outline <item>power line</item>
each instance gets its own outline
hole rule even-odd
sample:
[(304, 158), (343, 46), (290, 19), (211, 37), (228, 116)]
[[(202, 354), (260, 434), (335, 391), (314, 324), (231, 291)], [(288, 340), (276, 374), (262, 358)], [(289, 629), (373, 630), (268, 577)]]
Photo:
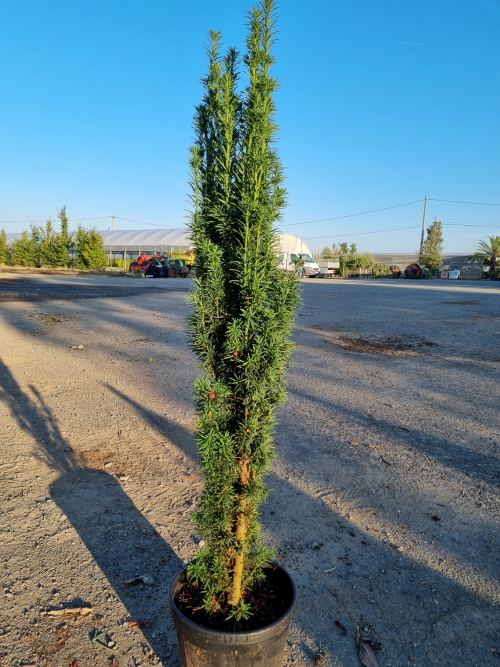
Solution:
[(329, 218), (310, 221), (301, 222), (297, 223), (288, 223), (281, 225), (282, 227), (287, 226), (293, 226), (305, 224), (310, 224), (320, 222), (340, 219), (358, 216), (391, 209), (405, 206), (409, 205), (423, 201), (423, 199), (419, 199), (411, 202), (386, 207), (369, 211), (334, 217)]
[(110, 215), (106, 215), (108, 216), (102, 216), (90, 218), (82, 219), (76, 219), (70, 218), (70, 221), (77, 222), (92, 220), (103, 219), (113, 217)]
[[(360, 232), (340, 234), (330, 234), (322, 236), (308, 237), (303, 237), (308, 240), (331, 238), (333, 236), (338, 238), (381, 233), (411, 229), (420, 227), (420, 225), (413, 225), (411, 226), (405, 226), (394, 228), (390, 228)], [(462, 222), (442, 222), (443, 226), (463, 226), (474, 227), (485, 226), (489, 227), (494, 226), (500, 226), (500, 222), (483, 222), (479, 223), (475, 222), (474, 223)]]
[[(69, 222), (79, 222), (91, 220), (95, 220), (109, 218), (113, 216), (100, 216), (96, 217), (81, 219), (75, 219), (71, 218)], [(0, 224), (26, 224), (26, 221), (0, 221)], [(46, 222), (49, 218), (45, 220), (41, 220), (43, 219), (38, 220), (30, 221), (30, 224), (37, 223), (41, 223)]]
[(492, 222), (494, 223), (442, 223), (444, 227), (445, 226), (461, 226), (477, 228), (482, 227), (491, 227), (500, 226), (500, 223)]
[[(394, 228), (376, 230), (363, 232), (359, 232), (343, 234), (335, 234), (336, 237), (344, 237), (349, 236), (347, 237), (362, 235), (395, 231), (417, 228), (421, 225), (413, 225), (411, 226), (406, 226)], [(309, 239), (316, 239), (331, 238), (332, 234), (324, 236), (310, 237), (303, 237)]]
[(122, 218), (118, 216), (115, 216), (116, 218), (117, 219), (132, 222), (138, 224), (142, 224), (150, 226), (158, 227), (164, 229), (176, 229), (176, 227), (166, 227), (163, 225), (159, 225), (151, 223), (144, 222)]
[[(352, 214), (347, 215), (315, 220), (296, 223), (284, 223), (281, 227), (315, 223), (319, 222), (328, 221), (358, 216), (391, 209), (418, 203), (423, 201), (423, 199), (419, 199), (411, 202), (406, 203), (382, 208), (369, 211)], [(474, 202), (428, 198), (431, 201), (454, 203), (496, 206), (500, 206), (500, 204), (494, 203)]]
[(439, 199), (429, 198), (429, 200), (434, 201), (453, 203), (467, 204), (478, 205), (499, 206), (500, 206), (500, 203), (493, 203), (475, 202), (463, 201), (451, 200)]
[[(163, 229), (174, 229), (177, 227), (165, 227), (165, 225), (160, 225), (152, 223), (134, 220), (122, 218), (118, 216), (115, 216), (116, 219), (132, 222), (137, 224), (141, 224), (149, 226), (157, 227)], [(110, 215), (108, 216), (102, 216), (82, 219), (78, 219), (70, 218), (70, 222), (81, 222), (85, 221), (111, 218), (114, 217)], [(26, 221), (0, 221), (0, 224), (26, 224)], [(41, 223), (46, 221), (36, 220), (31, 223)]]
[[(295, 223), (285, 223), (280, 225), (282, 227), (295, 226), (349, 218), (383, 211), (410, 205), (424, 201), (423, 199), (419, 199), (413, 201), (372, 210), (327, 218)], [(427, 198), (431, 201), (477, 205), (500, 206), (500, 203), (472, 202), (468, 201), (437, 199), (438, 198)], [(175, 229), (175, 227), (166, 227), (162, 225), (129, 219), (123, 218), (119, 216), (115, 216), (118, 219), (139, 224), (165, 229)], [(111, 218), (114, 216), (108, 215), (79, 219), (70, 218), (70, 222), (79, 222)], [(0, 224), (26, 224), (26, 221), (7, 221), (3, 220)], [(372, 233), (377, 233), (385, 231), (394, 231), (397, 229), (389, 229), (387, 230), (375, 230), (372, 232), (362, 232), (351, 235), (356, 235)], [(321, 237), (307, 237), (310, 238), (326, 238), (326, 236)], [(458, 223), (442, 223), (445, 224), (460, 224)], [(36, 221), (33, 223), (42, 222), (42, 220)], [(408, 229), (415, 227), (405, 227)], [(29, 224), (33, 224), (32, 220)]]
[(440, 222), (444, 225), (442, 226), (451, 225), (475, 226), (491, 226), (500, 225), (500, 221), (451, 221), (445, 222), (438, 220)]

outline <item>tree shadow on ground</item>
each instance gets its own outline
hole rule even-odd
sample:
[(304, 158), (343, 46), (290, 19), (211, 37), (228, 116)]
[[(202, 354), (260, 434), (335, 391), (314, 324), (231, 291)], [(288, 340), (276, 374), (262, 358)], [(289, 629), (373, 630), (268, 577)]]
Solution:
[[(398, 552), (393, 542), (373, 537), (329, 506), (325, 500), (305, 492), (295, 484), (273, 473), (268, 476), (268, 485), (274, 491), (262, 509), (262, 522), (271, 542), (278, 550), (279, 561), (292, 572), (299, 591), (299, 611), (295, 622), (310, 638), (309, 644), (302, 647), (311, 660), (322, 645), (344, 667), (356, 667), (359, 663), (355, 648), (356, 627), (358, 623), (375, 628), (375, 636), (385, 644), (380, 658), (393, 665), (468, 664), (495, 665), (490, 646), (495, 640), (496, 605), (481, 591), (476, 593), (467, 586), (450, 577), (437, 566), (432, 568), (406, 554)], [(192, 436), (188, 431), (140, 404), (113, 387), (109, 386), (118, 398), (124, 401), (163, 436), (167, 436), (190, 458), (198, 459)], [(411, 572), (411, 580), (401, 585), (402, 571)], [(440, 641), (440, 655), (436, 657), (432, 649)], [(464, 615), (467, 619), (468, 631), (464, 631)]]
[(289, 393), (302, 401), (311, 401), (329, 411), (332, 416), (339, 413), (352, 422), (375, 428), (386, 437), (389, 433), (393, 439), (399, 440), (403, 448), (409, 448), (461, 473), (470, 476), (472, 481), (480, 479), (489, 484), (500, 486), (500, 470), (498, 457), (462, 445), (445, 438), (441, 438), (418, 429), (403, 429), (397, 424), (380, 418), (374, 419), (366, 414), (331, 401), (315, 396), (313, 400), (308, 393), (293, 387)]
[[(23, 391), (7, 367), (0, 361), (0, 401), (6, 403), (20, 428), (37, 441), (35, 455), (51, 469), (58, 472), (59, 476), (51, 486), (51, 497), (66, 516), (79, 535), (86, 547), (125, 606), (131, 621), (153, 621), (142, 630), (147, 641), (158, 656), (169, 664), (168, 657), (175, 641), (173, 624), (168, 613), (166, 587), (183, 564), (171, 547), (147, 520), (124, 491), (118, 480), (102, 470), (87, 468), (70, 446), (70, 442), (61, 433), (54, 415), (35, 388), (31, 387), (31, 396)], [(155, 585), (150, 587), (142, 583), (136, 586), (126, 585), (124, 581), (146, 574), (154, 577)]]
[[(342, 667), (358, 666), (354, 640), (357, 622), (375, 627), (375, 637), (383, 641), (381, 659), (395, 665), (411, 664), (496, 664), (490, 650), (496, 640), (493, 631), (497, 611), (491, 602), (438, 571), (395, 551), (392, 546), (368, 535), (347, 518), (339, 515), (322, 500), (302, 491), (295, 484), (271, 474), (268, 485), (276, 491), (263, 508), (263, 523), (279, 552), (280, 561), (291, 570), (298, 585), (301, 601), (297, 623), (311, 639), (310, 652), (314, 646), (324, 645)], [(37, 456), (60, 474), (52, 486), (53, 498), (78, 532), (89, 551), (123, 602), (132, 620), (157, 619), (168, 627), (166, 634), (155, 625), (144, 627), (144, 635), (156, 653), (170, 666), (174, 662), (167, 656), (174, 642), (172, 625), (166, 610), (166, 594), (156, 588), (128, 588), (122, 582), (144, 572), (145, 566), (161, 583), (170, 581), (181, 563), (171, 548), (137, 509), (115, 478), (100, 470), (85, 468), (60, 432), (54, 415), (34, 388), (31, 396), (22, 390), (6, 366), (0, 366), (3, 389), (0, 398), (8, 404), (20, 427), (38, 442)], [(197, 460), (192, 434), (185, 428), (134, 401), (118, 390), (109, 387), (118, 398), (126, 402), (160, 434), (167, 437), (190, 458)], [(411, 584), (402, 586), (400, 580), (403, 569), (412, 572)], [(436, 646), (437, 641), (441, 647), (439, 656), (430, 653), (427, 646)], [(464, 615), (467, 619), (467, 627), (464, 633)]]

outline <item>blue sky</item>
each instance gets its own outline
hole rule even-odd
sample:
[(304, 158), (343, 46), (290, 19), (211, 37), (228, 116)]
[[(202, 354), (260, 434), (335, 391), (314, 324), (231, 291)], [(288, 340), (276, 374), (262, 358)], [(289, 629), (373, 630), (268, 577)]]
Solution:
[[(289, 203), (281, 229), (302, 236), (313, 250), (338, 241), (356, 242), (360, 251), (412, 252), (418, 247), (424, 195), (434, 199), (500, 203), (500, 0), (342, 0), (281, 1), (275, 73), (282, 85), (277, 97), (281, 155), (288, 178)], [(225, 45), (244, 49), (246, 2), (235, 0), (177, 2), (157, 0), (2, 0), (0, 23), (0, 226), (13, 233), (27, 227), (29, 220), (45, 220), (66, 203), (71, 220), (116, 215), (116, 229), (148, 229), (140, 222), (168, 227), (183, 226), (187, 202), (187, 158), (193, 111), (201, 96), (200, 80), (206, 69), (204, 50), (207, 29), (222, 30)], [(445, 223), (484, 223), (476, 227), (445, 224), (446, 252), (470, 252), (478, 238), (500, 233), (500, 207), (429, 201), (428, 222), (436, 216)], [(308, 224), (297, 224), (414, 202), (410, 205), (366, 215)], [(110, 217), (84, 222), (106, 230)], [(417, 228), (377, 233), (364, 232), (413, 226)]]

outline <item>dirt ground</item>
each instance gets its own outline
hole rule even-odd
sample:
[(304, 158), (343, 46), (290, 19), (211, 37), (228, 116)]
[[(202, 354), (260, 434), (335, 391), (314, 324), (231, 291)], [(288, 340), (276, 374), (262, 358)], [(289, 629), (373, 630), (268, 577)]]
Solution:
[[(499, 504), (500, 283), (304, 280), (304, 303), (295, 330), (296, 350), (289, 378), (289, 401), (281, 410), (276, 438), (278, 458), (268, 482), (273, 491), (261, 514), (267, 541), (278, 549), (278, 560), (292, 573), (299, 592), (299, 610), (289, 635), (285, 666), (358, 667), (357, 629), (374, 644), (381, 667), (427, 666), (470, 667), (500, 666)], [(167, 608), (167, 589), (173, 576), (198, 548), (189, 518), (202, 489), (193, 437), (192, 383), (199, 371), (185, 334), (190, 280), (130, 280), (125, 278), (0, 275), (0, 418), (2, 442), (0, 473), (2, 588), (0, 592), (0, 666), (30, 665), (135, 667), (151, 665), (178, 666), (175, 632)], [(49, 610), (91, 606), (90, 613), (50, 615)], [(134, 585), (125, 583), (136, 577), (151, 577)]]

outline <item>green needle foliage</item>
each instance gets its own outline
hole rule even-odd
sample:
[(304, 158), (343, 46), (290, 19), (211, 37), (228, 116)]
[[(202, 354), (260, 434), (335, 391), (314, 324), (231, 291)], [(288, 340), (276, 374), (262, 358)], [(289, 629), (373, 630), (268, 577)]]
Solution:
[(69, 252), (71, 244), (71, 239), (69, 231), (69, 220), (66, 209), (64, 205), (57, 214), (60, 221), (60, 232), (57, 238), (57, 244), (55, 257), (56, 265), (62, 267), (68, 267), (70, 263), (70, 257)]
[(3, 228), (0, 232), (0, 264), (7, 264), (9, 256), (9, 251), (6, 231)]
[(353, 243), (348, 246), (347, 242), (341, 243), (339, 248), (340, 252), (339, 261), (340, 271), (343, 277), (347, 277), (349, 273), (353, 272), (357, 267), (357, 260), (358, 256), (356, 244)]
[(21, 237), (12, 243), (11, 264), (19, 266), (32, 267), (39, 266), (39, 246), (38, 246), (40, 235), (37, 227), (32, 225), (31, 228), (31, 234), (23, 230)]
[(105, 249), (103, 238), (96, 229), (85, 229), (83, 226), (79, 225), (76, 231), (74, 244), (77, 252), (75, 264), (78, 268), (89, 269), (99, 269), (103, 268), (107, 265), (108, 259)]
[(70, 251), (74, 248), (76, 255), (75, 263), (79, 268), (88, 269), (97, 269), (104, 268), (108, 262), (108, 257), (105, 251), (103, 236), (95, 229), (86, 229), (80, 225), (72, 235), (69, 231), (69, 220), (65, 205), (57, 213), (60, 223), (60, 232), (56, 231), (51, 220), (47, 220), (45, 227), (33, 223), (30, 227), (30, 232), (24, 231), (18, 239), (8, 249), (6, 233), (0, 233), (0, 264), (8, 259), (10, 264), (31, 267), (67, 267), (71, 264)]
[(419, 263), (431, 272), (435, 272), (442, 265), (443, 261), (442, 254), (444, 246), (443, 243), (443, 236), (442, 223), (435, 218), (433, 222), (427, 229), (427, 237), (419, 253)]
[(40, 265), (43, 266), (53, 267), (58, 265), (58, 251), (59, 249), (58, 236), (54, 231), (52, 221), (49, 219), (46, 224), (45, 229), (41, 231), (40, 244)]
[(243, 61), (248, 83), (242, 92), (238, 86), (240, 57), (233, 48), (221, 56), (221, 33), (211, 32), (207, 50), (209, 69), (203, 83), (205, 92), (194, 118), (195, 142), (190, 151), (192, 198), (191, 233), (196, 252), (196, 290), (193, 297), (194, 311), (190, 319), (192, 344), (200, 359), (205, 373), (195, 384), (198, 418), (197, 436), (206, 486), (194, 521), (206, 544), (189, 567), (190, 576), (202, 587), (206, 610), (238, 619), (251, 614), (248, 595), (253, 585), (264, 577), (262, 568), (273, 559), (273, 551), (262, 545), (258, 518), (259, 506), (268, 494), (264, 479), (274, 457), (273, 436), (276, 406), (285, 399), (284, 377), (293, 347), (290, 338), (300, 297), (297, 276), (277, 269), (276, 224), (286, 203), (283, 169), (275, 147), (278, 128), (274, 120), (276, 108), (273, 97), (279, 83), (270, 74), (274, 59), (271, 52), (275, 27), (275, 0), (264, 0), (248, 14), (247, 50)]

